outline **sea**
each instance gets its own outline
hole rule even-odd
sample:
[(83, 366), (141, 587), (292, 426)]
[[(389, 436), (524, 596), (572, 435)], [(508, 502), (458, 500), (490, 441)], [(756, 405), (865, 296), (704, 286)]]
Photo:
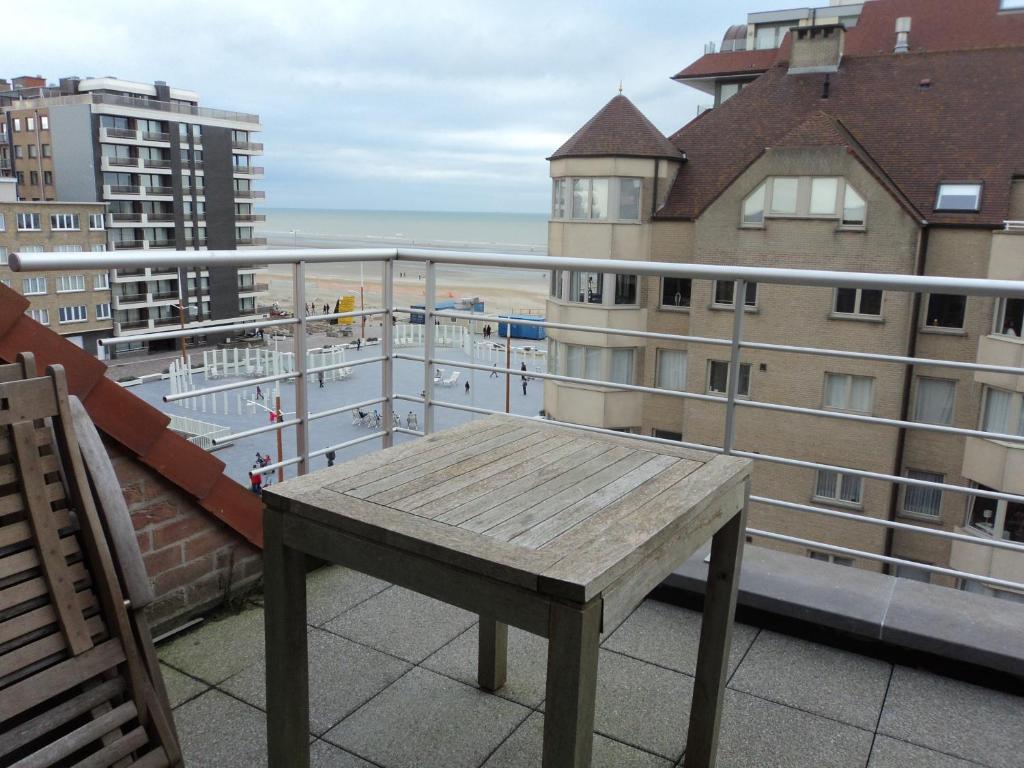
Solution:
[(260, 208), (260, 212), (266, 214), (266, 222), (256, 227), (255, 235), (267, 238), (269, 246), (344, 247), (373, 246), (402, 246), (534, 254), (547, 254), (547, 213), (509, 213), (304, 209)]

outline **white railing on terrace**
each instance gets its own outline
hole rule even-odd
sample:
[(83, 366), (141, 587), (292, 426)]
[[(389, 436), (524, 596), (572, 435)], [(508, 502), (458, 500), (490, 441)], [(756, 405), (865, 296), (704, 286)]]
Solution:
[[(10, 267), (15, 271), (114, 269), (168, 266), (202, 268), (212, 265), (287, 264), (293, 266), (293, 302), (298, 311), (297, 317), (196, 326), (135, 336), (131, 340), (162, 340), (194, 335), (200, 326), (228, 332), (293, 325), (298, 370), (218, 385), (163, 397), (168, 402), (295, 378), (295, 418), (213, 439), (214, 444), (295, 426), (295, 455), (269, 466), (270, 470), (295, 465), (299, 474), (307, 473), (312, 458), (379, 438), (385, 448), (391, 446), (395, 432), (421, 436), (433, 432), (434, 412), (438, 407), (485, 415), (500, 412), (435, 398), (434, 369), (440, 365), (519, 376), (519, 369), (445, 359), (439, 356), (435, 320), (457, 319), (501, 323), (501, 316), (436, 309), (436, 269), (438, 265), (478, 266), (522, 270), (565, 270), (734, 282), (733, 296), (744, 296), (747, 283), (865, 289), (1010, 298), (1024, 298), (1024, 282), (981, 279), (693, 264), (679, 264), (400, 248), (342, 249), (280, 249), (273, 250), (154, 253), (150, 251), (74, 254), (52, 253), (10, 254)], [(724, 406), (722, 445), (708, 445), (637, 435), (633, 439), (735, 455), (770, 464), (836, 472), (900, 486), (921, 488), (1024, 504), (1022, 495), (914, 478), (736, 449), (736, 409), (744, 408), (888, 426), (903, 429), (992, 439), (1024, 447), (1024, 435), (993, 433), (979, 430), (752, 400), (738, 397), (740, 354), (746, 349), (930, 367), (1024, 375), (1024, 367), (1017, 367), (761, 342), (743, 340), (745, 313), (732, 307), (732, 336), (717, 338), (591, 326), (516, 318), (515, 324), (637, 338), (713, 345), (729, 350), (727, 392), (722, 396), (531, 371), (531, 378), (711, 402)], [(340, 364), (349, 367), (381, 362), (381, 396), (311, 414), (305, 392), (311, 377), (334, 366), (308, 367), (306, 351), (307, 321), (381, 316), (383, 327), (379, 355)], [(382, 265), (382, 307), (356, 311), (306, 315), (306, 264), (374, 262)], [(1015, 552), (1024, 558), (1024, 542), (979, 536), (757, 495), (751, 501), (781, 509)], [(1004, 589), (1024, 591), (1022, 583), (765, 530), (748, 528), (748, 535), (830, 553), (921, 570)], [(310, 449), (307, 426), (311, 421), (380, 404), (380, 429), (339, 444)], [(426, 306), (417, 308), (395, 306), (393, 279), (395, 262), (413, 262), (425, 265)], [(394, 352), (396, 314), (424, 316), (421, 356)], [(423, 363), (422, 394), (394, 392), (393, 367), (396, 359)], [(421, 431), (392, 424), (395, 401), (422, 403), (424, 416)], [(123, 344), (123, 338), (100, 339), (103, 346)], [(592, 427), (581, 427), (596, 432), (624, 434)]]
[(173, 414), (170, 417), (169, 429), (182, 434), (190, 442), (207, 451), (211, 451), (216, 447), (224, 442), (215, 442), (231, 433), (230, 428), (215, 424)]
[(1019, 231), (1024, 232), (1024, 220), (1008, 220), (1004, 222), (1004, 229), (1008, 231)]

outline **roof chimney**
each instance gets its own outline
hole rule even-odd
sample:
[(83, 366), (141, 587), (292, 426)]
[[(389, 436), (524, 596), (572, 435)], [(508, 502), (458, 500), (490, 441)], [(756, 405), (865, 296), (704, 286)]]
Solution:
[(911, 17), (898, 17), (895, 22), (896, 42), (894, 52), (898, 54), (909, 52), (908, 36), (911, 29)]
[(791, 49), (788, 74), (827, 73), (838, 71), (844, 49), (845, 29), (842, 24), (823, 24), (814, 26), (794, 27), (791, 31)]

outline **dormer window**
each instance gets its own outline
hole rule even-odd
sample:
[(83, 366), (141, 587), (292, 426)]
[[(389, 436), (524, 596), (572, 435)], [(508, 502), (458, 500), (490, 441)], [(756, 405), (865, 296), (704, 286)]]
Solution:
[(843, 177), (772, 177), (764, 181), (744, 200), (742, 208), (742, 225), (746, 227), (763, 227), (765, 218), (821, 218), (838, 220), (840, 228), (859, 229), (864, 227), (866, 215), (866, 204), (864, 199)]
[(976, 212), (980, 207), (980, 197), (982, 189), (982, 183), (943, 183), (939, 186), (935, 209), (937, 211)]

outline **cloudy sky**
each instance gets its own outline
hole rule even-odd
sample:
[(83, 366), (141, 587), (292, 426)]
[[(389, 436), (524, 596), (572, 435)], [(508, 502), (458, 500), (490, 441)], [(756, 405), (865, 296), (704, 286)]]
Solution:
[(691, 119), (707, 97), (667, 78), (701, 54), (706, 41), (719, 41), (728, 24), (744, 22), (746, 12), (775, 6), (754, 0), (510, 1), (464, 0), (289, 2), (263, 0), (157, 3), (41, 0), (8, 5), (4, 19), (11, 28), (46, 29), (45, 42), (36, 35), (8, 36), (3, 49), (4, 75), (40, 74), (54, 81), (61, 75), (113, 76), (140, 81), (166, 80), (170, 85), (198, 90), (203, 105), (258, 113), (262, 116), (268, 206), (373, 209), (544, 212), (550, 193), (545, 158), (616, 93), (620, 79), (627, 94), (665, 134)]

